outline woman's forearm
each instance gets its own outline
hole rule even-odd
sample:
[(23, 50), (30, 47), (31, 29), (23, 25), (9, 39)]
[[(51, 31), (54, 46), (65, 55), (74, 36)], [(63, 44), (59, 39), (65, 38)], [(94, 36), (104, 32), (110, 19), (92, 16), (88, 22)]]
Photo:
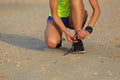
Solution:
[(58, 15), (54, 15), (52, 16), (55, 23), (62, 31), (63, 32), (66, 34), (68, 30), (67, 29), (63, 23), (61, 19)]
[(101, 12), (100, 9), (99, 5), (98, 0), (89, 0), (92, 7), (93, 8), (93, 12), (88, 24), (88, 26), (94, 27), (99, 17)]
[(101, 12), (100, 13), (100, 9), (96, 10), (94, 10), (88, 24), (88, 26), (94, 27), (99, 17)]

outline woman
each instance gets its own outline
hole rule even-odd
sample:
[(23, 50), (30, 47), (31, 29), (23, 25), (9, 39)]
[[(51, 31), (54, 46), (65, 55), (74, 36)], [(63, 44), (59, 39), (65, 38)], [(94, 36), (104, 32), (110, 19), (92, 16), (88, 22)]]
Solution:
[[(100, 8), (97, 0), (89, 0), (90, 3), (92, 8), (93, 8), (93, 12), (88, 24), (87, 25), (87, 26), (84, 30), (83, 27), (85, 22), (88, 14), (87, 15), (87, 11), (85, 11), (85, 7), (83, 3), (83, 0), (49, 0), (49, 1), (51, 12), (48, 18), (47, 25), (45, 32), (45, 41), (48, 46), (48, 47), (53, 48), (57, 48), (61, 47), (61, 41), (62, 31), (66, 36), (67, 40), (73, 43), (74, 43), (74, 52), (78, 51), (82, 52), (86, 52), (84, 50), (83, 44), (81, 39), (83, 39), (87, 37), (90, 33), (92, 33), (93, 28), (99, 17), (100, 13)], [(76, 36), (75, 38), (67, 28), (74, 29), (76, 34)]]

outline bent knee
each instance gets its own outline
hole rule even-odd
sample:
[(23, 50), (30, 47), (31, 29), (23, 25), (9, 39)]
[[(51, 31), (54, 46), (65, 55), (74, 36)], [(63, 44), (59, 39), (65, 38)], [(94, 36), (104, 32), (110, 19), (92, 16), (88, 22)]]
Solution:
[(50, 40), (46, 42), (48, 47), (51, 48), (56, 48), (57, 44), (57, 41), (54, 41)]

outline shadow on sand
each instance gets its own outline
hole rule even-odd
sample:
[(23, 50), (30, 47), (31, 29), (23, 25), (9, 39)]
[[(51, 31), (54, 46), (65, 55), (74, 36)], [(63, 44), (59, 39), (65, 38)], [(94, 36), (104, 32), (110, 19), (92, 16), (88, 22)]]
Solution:
[(22, 36), (14, 34), (12, 34), (0, 33), (0, 41), (3, 41), (8, 43), (12, 45), (19, 46), (19, 47), (29, 49), (36, 50), (41, 51), (39, 50), (44, 50), (44, 48), (48, 48), (47, 47), (44, 42), (44, 41), (39, 39), (33, 38), (26, 36)]

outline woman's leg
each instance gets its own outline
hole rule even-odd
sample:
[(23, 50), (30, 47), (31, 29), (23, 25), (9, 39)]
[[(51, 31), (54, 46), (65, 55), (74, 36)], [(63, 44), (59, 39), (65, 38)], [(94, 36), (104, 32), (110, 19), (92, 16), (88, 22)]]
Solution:
[[(82, 29), (83, 28), (88, 16), (87, 11), (85, 11), (84, 6), (82, 1), (84, 0), (71, 0), (71, 13), (69, 18), (69, 22), (72, 27), (73, 25), (74, 30), (75, 28), (75, 33), (76, 33)], [(78, 39), (77, 38), (78, 41), (79, 42), (73, 43), (73, 53), (77, 53), (76, 52), (80, 53), (84, 53), (85, 52), (84, 47), (82, 40)], [(77, 37), (77, 35), (75, 36)]]
[(47, 26), (45, 32), (45, 41), (49, 48), (56, 48), (57, 46), (60, 42), (62, 33), (60, 29), (55, 25), (56, 24), (51, 21), (47, 21)]
[[(86, 10), (85, 11), (84, 18), (83, 22), (84, 21), (82, 24), (82, 28), (84, 28), (86, 22), (88, 17), (88, 14)], [(74, 29), (73, 25), (72, 16), (71, 14), (69, 17), (69, 21), (70, 27)]]
[(83, 0), (71, 0), (71, 9), (70, 22), (71, 22), (73, 27), (74, 27), (75, 31), (76, 32), (80, 31), (82, 29), (83, 25), (85, 19), (84, 19), (87, 14), (87, 12), (86, 12), (84, 7)]

